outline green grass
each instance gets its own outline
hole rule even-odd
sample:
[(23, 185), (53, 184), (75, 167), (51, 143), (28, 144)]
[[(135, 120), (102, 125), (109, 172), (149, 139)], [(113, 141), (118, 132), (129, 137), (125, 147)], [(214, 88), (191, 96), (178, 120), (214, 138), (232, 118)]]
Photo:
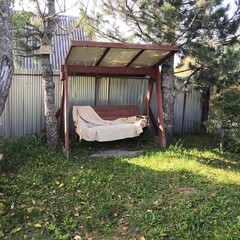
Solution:
[[(4, 163), (1, 175), (0, 215), (0, 235), (4, 239), (90, 239), (94, 240), (137, 239), (179, 239), (224, 239), (240, 239), (240, 176), (239, 171), (240, 157), (227, 152), (223, 153), (218, 150), (216, 142), (212, 136), (202, 135), (176, 136), (173, 144), (165, 151), (160, 149), (146, 137), (108, 143), (71, 142), (72, 154), (70, 159), (66, 160), (62, 155), (60, 147), (56, 153), (50, 152), (45, 145), (42, 137), (30, 136), (14, 140), (0, 139), (0, 152), (4, 153)], [(90, 154), (97, 151), (116, 148), (123, 149), (146, 149), (145, 153), (137, 157), (111, 158), (91, 158)]]

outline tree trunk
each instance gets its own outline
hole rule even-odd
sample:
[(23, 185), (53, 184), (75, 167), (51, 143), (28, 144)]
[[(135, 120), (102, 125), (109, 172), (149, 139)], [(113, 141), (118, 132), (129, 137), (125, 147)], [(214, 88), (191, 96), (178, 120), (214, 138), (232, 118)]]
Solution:
[(0, 0), (0, 20), (1, 18), (0, 25), (0, 61), (1, 67), (0, 74), (1, 72), (0, 79), (0, 117), (4, 109), (5, 103), (7, 99), (12, 80), (13, 64), (12, 46), (11, 35), (12, 30), (11, 32), (12, 27), (11, 20), (10, 1), (6, 0)]
[(56, 146), (58, 138), (57, 125), (57, 120), (55, 114), (55, 103), (54, 105), (55, 99), (55, 86), (53, 80), (53, 73), (50, 61), (50, 56), (48, 55), (43, 55), (41, 56), (42, 66), (42, 79), (44, 95), (44, 106), (46, 129), (47, 143), (50, 148), (50, 149), (54, 150)]
[[(57, 125), (57, 120), (55, 114), (56, 113), (55, 108), (55, 86), (53, 80), (53, 72), (52, 67), (50, 61), (50, 55), (48, 54), (42, 54), (41, 56), (42, 70), (42, 76), (44, 96), (45, 116), (46, 129), (47, 143), (49, 147), (51, 150), (55, 150), (57, 143), (58, 138)], [(44, 28), (44, 32), (50, 43), (53, 37), (56, 26), (55, 20), (54, 17), (56, 13), (55, 8), (55, 1), (53, 0), (48, 0), (47, 3), (48, 13), (49, 17), (46, 18), (47, 23)]]
[(202, 132), (206, 132), (206, 128), (204, 124), (204, 122), (208, 120), (209, 109), (210, 93), (210, 87), (207, 87), (202, 93), (201, 100), (202, 98), (202, 103), (201, 120), (201, 130)]
[(162, 85), (163, 104), (164, 118), (165, 130), (167, 146), (171, 143), (173, 135), (174, 127), (174, 62), (173, 64), (174, 59), (172, 56), (162, 67), (162, 74), (163, 72)]

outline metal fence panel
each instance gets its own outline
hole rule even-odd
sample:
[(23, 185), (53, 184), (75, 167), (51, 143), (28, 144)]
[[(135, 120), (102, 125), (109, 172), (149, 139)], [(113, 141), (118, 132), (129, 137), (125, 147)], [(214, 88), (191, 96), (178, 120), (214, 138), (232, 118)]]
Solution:
[(4, 111), (3, 111), (1, 116), (0, 117), (0, 136), (9, 136), (10, 134), (10, 129), (9, 118), (9, 114), (8, 116), (10, 107), (9, 105), (10, 103), (10, 98), (8, 98), (6, 103), (5, 106)]
[[(30, 134), (40, 133), (45, 126), (44, 105), (41, 74), (40, 70), (29, 70), (17, 69), (14, 74), (9, 97), (2, 115), (0, 118), (0, 136), (7, 136), (18, 137)], [(135, 104), (139, 106), (140, 113), (143, 114), (144, 103), (146, 96), (148, 83), (147, 79), (133, 78), (101, 78), (99, 84), (99, 90), (98, 103), (101, 105), (128, 105)], [(186, 102), (184, 123), (182, 123), (183, 117), (183, 105), (184, 94), (181, 93), (176, 97), (174, 111), (175, 118), (174, 123), (174, 131), (177, 133), (182, 133), (198, 130), (200, 126), (201, 112), (201, 93), (193, 89), (192, 92), (186, 95)], [(70, 126), (71, 132), (73, 131), (72, 116), (72, 105), (94, 105), (96, 101), (96, 81), (95, 77), (86, 77), (74, 76), (69, 78), (69, 106)], [(59, 76), (59, 71), (54, 72), (55, 94), (55, 103), (56, 111), (60, 108), (62, 85)], [(156, 117), (157, 114), (155, 85), (154, 87), (151, 104), (151, 109)], [(149, 132), (154, 133), (152, 127)]]
[(144, 103), (145, 101), (147, 90), (147, 83), (148, 85), (147, 79), (143, 78), (111, 78), (110, 81), (110, 93), (109, 104), (112, 105), (138, 105), (140, 113), (143, 114)]
[[(184, 94), (186, 93), (180, 93), (176, 96), (174, 108), (174, 132), (177, 133), (185, 133), (189, 132), (198, 131), (200, 130), (201, 116), (201, 92), (194, 89), (192, 89), (191, 92)], [(185, 108), (184, 105), (184, 96), (185, 98)]]

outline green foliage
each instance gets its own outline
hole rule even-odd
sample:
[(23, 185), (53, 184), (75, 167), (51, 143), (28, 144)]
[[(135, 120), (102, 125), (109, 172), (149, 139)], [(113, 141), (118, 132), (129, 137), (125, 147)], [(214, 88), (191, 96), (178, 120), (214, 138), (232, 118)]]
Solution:
[(239, 156), (227, 152), (222, 153), (216, 149), (217, 145), (212, 136), (202, 135), (191, 135), (175, 138), (176, 143), (164, 151), (160, 151), (152, 144), (146, 144), (145, 137), (139, 141), (138, 147), (145, 147), (146, 153), (137, 157), (111, 158), (92, 158), (91, 153), (101, 150), (105, 151), (112, 148), (119, 147), (132, 149), (136, 141), (117, 141), (112, 144), (90, 143), (84, 142), (71, 144), (73, 154), (70, 160), (66, 160), (60, 152), (51, 153), (40, 137), (30, 136), (16, 140), (0, 139), (1, 152), (4, 149), (4, 165), (10, 161), (13, 165), (5, 165), (1, 176), (1, 190), (0, 201), (3, 205), (1, 215), (0, 236), (9, 239), (45, 239), (131, 239), (237, 239), (240, 233), (239, 218), (239, 194), (240, 176), (238, 171), (240, 161)]
[(27, 55), (32, 55), (36, 54), (36, 50), (38, 50), (40, 45), (41, 39), (43, 36), (43, 28), (41, 22), (41, 21), (36, 20), (39, 19), (35, 13), (22, 10), (23, 11), (18, 11), (13, 13), (12, 15), (13, 25), (13, 47), (15, 51), (16, 55), (26, 56)]
[(152, 0), (126, 1), (112, 0), (114, 1), (101, 0), (95, 13), (90, 19), (89, 26), (93, 28), (97, 36), (103, 37), (115, 40), (141, 42), (160, 44), (179, 45), (185, 56), (189, 57), (196, 62), (190, 68), (195, 73), (191, 75), (191, 81), (187, 82), (203, 87), (208, 87), (214, 85), (223, 88), (239, 79), (239, 67), (240, 55), (239, 47), (237, 44), (235, 52), (232, 46), (240, 40), (237, 38), (239, 29), (240, 19), (239, 15), (240, 5), (239, 1), (236, 1), (235, 10), (230, 12), (230, 5), (226, 5), (223, 0), (199, 1), (173, 0)]
[(95, 28), (89, 27), (94, 25), (93, 20), (89, 17), (88, 17), (83, 9), (80, 9), (81, 26), (82, 27), (84, 28), (84, 32), (90, 39), (95, 40), (95, 34), (94, 29)]
[(212, 101), (213, 108), (216, 109), (215, 113), (217, 118), (223, 122), (225, 122), (224, 126), (228, 125), (228, 121), (240, 123), (240, 89), (229, 89), (220, 94), (217, 95)]
[[(218, 132), (220, 136), (219, 137), (221, 141), (224, 146), (224, 148), (235, 152), (240, 152), (240, 88), (236, 87), (224, 91), (216, 95), (213, 99), (211, 103), (214, 110), (209, 117), (207, 124), (210, 131)], [(219, 126), (217, 129), (217, 125)]]
[(14, 26), (15, 29), (19, 31), (19, 30), (23, 30), (22, 29), (25, 24), (30, 24), (31, 22), (31, 20), (34, 15), (32, 12), (29, 12), (22, 10), (23, 11), (13, 12), (12, 17), (13, 22)]

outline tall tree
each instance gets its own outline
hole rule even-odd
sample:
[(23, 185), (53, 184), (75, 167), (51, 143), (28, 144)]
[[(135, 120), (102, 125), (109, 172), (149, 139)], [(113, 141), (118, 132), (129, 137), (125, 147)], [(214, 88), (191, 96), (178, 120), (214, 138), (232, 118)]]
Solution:
[[(213, 81), (212, 71), (218, 71), (216, 67), (216, 61), (212, 61), (223, 52), (223, 46), (227, 46), (232, 44), (236, 41), (239, 34), (240, 14), (239, 15), (240, 2), (236, 0), (236, 8), (232, 15), (228, 15), (230, 7), (230, 5), (223, 6), (223, 0), (115, 0), (109, 1), (105, 0), (101, 0), (98, 8), (98, 12), (93, 16), (87, 16), (96, 24), (91, 26), (99, 36), (114, 40), (125, 42), (126, 41), (135, 41), (148, 43), (178, 45), (184, 54), (195, 59), (196, 64), (188, 66), (192, 72), (191, 76), (188, 80), (188, 84), (193, 79), (203, 86), (208, 86)], [(162, 82), (164, 103), (164, 113), (165, 117), (167, 141), (170, 142), (173, 130), (173, 104), (174, 100), (173, 91), (174, 74), (173, 64), (166, 63), (163, 67), (163, 74), (168, 77), (164, 77)]]
[(15, 55), (23, 57), (33, 57), (37, 58), (41, 65), (42, 84), (44, 97), (44, 103), (45, 125), (46, 129), (47, 143), (50, 149), (54, 150), (57, 144), (58, 138), (57, 123), (55, 107), (55, 86), (53, 80), (53, 72), (50, 60), (50, 52), (43, 51), (39, 51), (42, 44), (45, 44), (45, 42), (51, 43), (54, 33), (56, 26), (55, 18), (57, 14), (55, 8), (55, 0), (47, 0), (44, 4), (38, 0), (32, 0), (31, 3), (36, 9), (36, 12), (31, 12), (27, 10), (18, 11), (13, 13), (14, 33), (14, 39), (13, 39)]
[(2, 113), (3, 112), (6, 100), (8, 96), (12, 78), (13, 66), (12, 44), (11, 38), (12, 40), (11, 31), (12, 27), (11, 22), (11, 13), (10, 9), (11, 1), (5, 0), (0, 0), (0, 33), (1, 31), (0, 38), (0, 62), (1, 66), (0, 85), (0, 117)]
[[(46, 128), (47, 142), (49, 147), (54, 150), (56, 146), (58, 138), (57, 124), (57, 120), (55, 114), (56, 113), (55, 108), (55, 88), (53, 80), (53, 71), (51, 65), (50, 58), (50, 54), (41, 54), (42, 75), (44, 95), (45, 112), (46, 124)], [(56, 28), (56, 24), (54, 18), (55, 13), (56, 15), (55, 4), (55, 0), (48, 0), (46, 4), (47, 8), (47, 11), (44, 15), (37, 2), (38, 8), (38, 12), (42, 17), (43, 23), (43, 37), (45, 37), (51, 42), (53, 37), (55, 28)]]
[[(43, 2), (39, 0), (32, 0), (31, 2), (35, 7), (37, 11), (31, 12), (25, 10), (18, 12), (13, 15), (15, 31), (15, 39), (14, 39), (16, 54), (23, 57), (34, 56), (40, 61), (42, 74), (42, 83), (44, 95), (44, 108), (47, 140), (48, 146), (53, 150), (55, 149), (58, 139), (57, 123), (55, 107), (55, 88), (53, 80), (53, 71), (50, 59), (50, 53), (42, 49), (47, 47), (45, 44), (51, 43), (58, 23), (59, 23), (58, 18), (59, 14), (64, 12), (67, 10), (65, 2), (63, 0), (61, 6), (57, 0), (47, 0)], [(69, 34), (79, 26), (79, 22), (74, 29), (63, 29), (65, 34)]]

